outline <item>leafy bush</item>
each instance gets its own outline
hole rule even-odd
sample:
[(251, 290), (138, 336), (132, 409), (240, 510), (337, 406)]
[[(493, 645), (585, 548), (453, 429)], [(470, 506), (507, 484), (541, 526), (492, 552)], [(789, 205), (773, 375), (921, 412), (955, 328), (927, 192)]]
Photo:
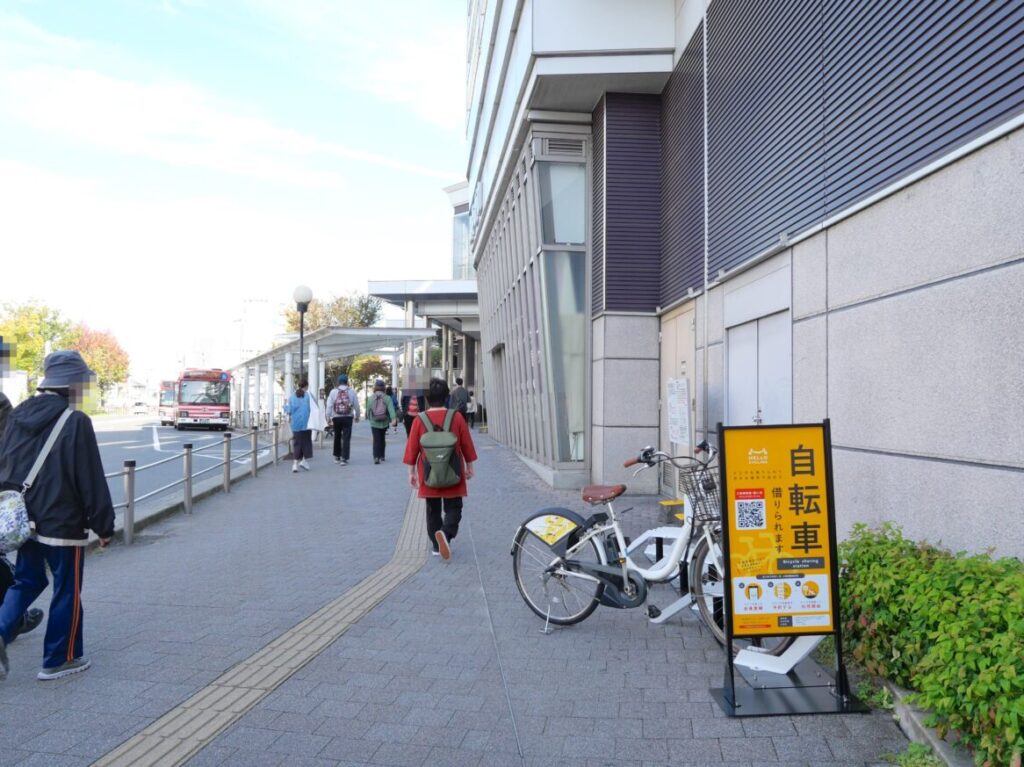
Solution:
[(1024, 749), (1024, 565), (1018, 559), (953, 554), (933, 546), (906, 540), (899, 528), (887, 523), (877, 531), (858, 524), (839, 549), (844, 568), (841, 611), (846, 644), (853, 657), (870, 672), (916, 691), (915, 704), (934, 712), (931, 722), (942, 736), (949, 732), (976, 751), (978, 762), (991, 767), (1002, 765), (1020, 767)]

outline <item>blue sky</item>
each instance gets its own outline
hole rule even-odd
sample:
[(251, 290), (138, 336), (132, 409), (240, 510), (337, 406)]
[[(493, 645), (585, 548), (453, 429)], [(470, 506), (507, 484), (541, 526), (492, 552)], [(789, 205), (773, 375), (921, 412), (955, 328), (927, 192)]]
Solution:
[(451, 208), (441, 188), (462, 179), (465, 169), (464, 119), (465, 3), (460, 0), (357, 2), (346, 0), (0, 0), (0, 302), (37, 299), (95, 327), (113, 331), (132, 355), (138, 374), (160, 376), (174, 373), (184, 357), (188, 364), (230, 365), (237, 361), (243, 315), (249, 348), (271, 332), (295, 285), (306, 282), (318, 296), (366, 289), (367, 279), (446, 278), (450, 270)]

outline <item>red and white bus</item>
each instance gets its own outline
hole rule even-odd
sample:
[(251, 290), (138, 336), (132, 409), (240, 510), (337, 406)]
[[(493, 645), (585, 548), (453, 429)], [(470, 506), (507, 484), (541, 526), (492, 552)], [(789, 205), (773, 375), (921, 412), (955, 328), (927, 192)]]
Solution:
[(175, 429), (181, 430), (188, 426), (199, 426), (214, 429), (226, 430), (230, 424), (231, 377), (229, 372), (219, 369), (193, 369), (189, 368), (181, 374), (177, 382), (177, 407), (174, 420)]
[(173, 425), (175, 420), (175, 413), (177, 401), (177, 381), (161, 381), (159, 390), (158, 413), (161, 425)]

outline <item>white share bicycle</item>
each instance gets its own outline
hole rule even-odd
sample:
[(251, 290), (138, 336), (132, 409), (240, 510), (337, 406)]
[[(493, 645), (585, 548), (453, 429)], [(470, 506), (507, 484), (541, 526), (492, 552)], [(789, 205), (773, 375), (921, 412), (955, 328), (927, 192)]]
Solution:
[[(696, 449), (697, 457), (673, 457), (647, 446), (636, 458), (625, 461), (625, 467), (642, 464), (633, 475), (667, 461), (678, 467), (689, 511), (679, 527), (649, 529), (630, 543), (623, 534), (619, 518), (626, 512), (615, 513), (612, 501), (624, 493), (627, 485), (589, 486), (582, 490), (582, 499), (593, 507), (604, 505), (607, 511), (596, 511), (586, 518), (568, 508), (544, 508), (532, 514), (517, 530), (511, 551), (516, 585), (528, 607), (548, 624), (571, 625), (588, 618), (600, 604), (625, 610), (647, 604), (650, 584), (667, 583), (679, 577), (685, 593), (663, 610), (650, 603), (645, 611), (651, 623), (662, 623), (687, 607), (696, 611), (721, 645), (725, 643), (723, 608), (724, 595), (720, 505), (714, 448), (703, 442)], [(670, 547), (656, 546), (657, 558), (649, 567), (640, 566), (631, 556), (653, 538), (672, 542)], [(794, 641), (790, 636), (760, 640), (754, 650), (760, 654), (781, 655)], [(745, 640), (734, 640), (733, 653), (752, 646)]]

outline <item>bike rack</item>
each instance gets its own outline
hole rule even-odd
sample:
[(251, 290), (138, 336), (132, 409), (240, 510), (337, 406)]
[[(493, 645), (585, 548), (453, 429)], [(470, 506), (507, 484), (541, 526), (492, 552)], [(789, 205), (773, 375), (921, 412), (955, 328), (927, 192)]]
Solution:
[(775, 656), (750, 649), (741, 649), (734, 659), (734, 665), (741, 666), (754, 671), (761, 671), (784, 675), (788, 673), (811, 653), (825, 637), (822, 635), (798, 636), (791, 646), (781, 656)]

